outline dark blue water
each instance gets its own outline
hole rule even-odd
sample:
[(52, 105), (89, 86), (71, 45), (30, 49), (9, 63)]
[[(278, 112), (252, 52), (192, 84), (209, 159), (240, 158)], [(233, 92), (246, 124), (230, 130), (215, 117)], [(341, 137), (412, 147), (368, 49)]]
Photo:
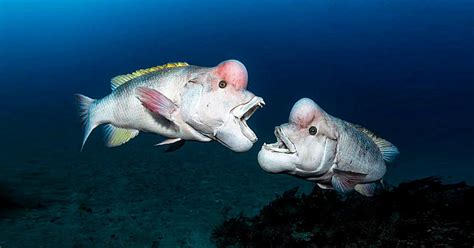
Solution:
[[(243, 62), (249, 71), (249, 89), (266, 100), (267, 106), (255, 114), (249, 122), (261, 140), (245, 155), (235, 155), (217, 145), (192, 144), (176, 155), (160, 156), (170, 164), (178, 158), (186, 163), (197, 162), (186, 159), (187, 153), (209, 149), (226, 157), (239, 156), (249, 171), (257, 172), (256, 155), (263, 141), (273, 141), (273, 127), (286, 121), (292, 104), (302, 97), (312, 98), (330, 114), (364, 126), (397, 145), (401, 152), (399, 159), (388, 171), (387, 177), (394, 182), (431, 175), (436, 175), (474, 182), (473, 106), (474, 90), (474, 2), (470, 0), (390, 1), (361, 0), (345, 1), (334, 0), (224, 1), (40, 1), (18, 1), (2, 0), (0, 4), (0, 93), (2, 140), (1, 145), (3, 169), (0, 175), (0, 183), (15, 181), (9, 188), (16, 188), (24, 178), (15, 180), (15, 173), (26, 173), (39, 159), (47, 171), (78, 161), (88, 163), (104, 156), (111, 158), (106, 167), (114, 168), (112, 158), (130, 152), (140, 161), (146, 161), (154, 150), (150, 147), (156, 138), (145, 137), (117, 149), (102, 148), (99, 132), (95, 133), (84, 154), (79, 154), (82, 133), (72, 95), (79, 92), (94, 98), (103, 97), (110, 92), (109, 80), (114, 76), (168, 62), (181, 61), (203, 66), (214, 66), (223, 60), (234, 58)], [(261, 176), (272, 180), (287, 180), (282, 177), (261, 173), (252, 180), (256, 189)], [(79, 178), (72, 168), (67, 178)], [(41, 188), (42, 179), (39, 175), (35, 187)], [(218, 168), (229, 167), (225, 162), (220, 161)], [(221, 177), (223, 172), (216, 172), (215, 177)], [(167, 173), (170, 178), (181, 176)]]

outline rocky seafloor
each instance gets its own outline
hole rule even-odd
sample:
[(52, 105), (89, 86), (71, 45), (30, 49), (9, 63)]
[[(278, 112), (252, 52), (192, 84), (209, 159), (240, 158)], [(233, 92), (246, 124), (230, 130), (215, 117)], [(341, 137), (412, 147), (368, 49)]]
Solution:
[(242, 214), (230, 217), (214, 229), (212, 239), (218, 247), (474, 247), (474, 187), (462, 183), (446, 184), (435, 176), (403, 183), (396, 187), (386, 187), (373, 197), (369, 198), (353, 193), (346, 196), (339, 195), (333, 191), (321, 190), (316, 186), (310, 194), (298, 194), (297, 188), (287, 191), (266, 206), (255, 216), (249, 217)]

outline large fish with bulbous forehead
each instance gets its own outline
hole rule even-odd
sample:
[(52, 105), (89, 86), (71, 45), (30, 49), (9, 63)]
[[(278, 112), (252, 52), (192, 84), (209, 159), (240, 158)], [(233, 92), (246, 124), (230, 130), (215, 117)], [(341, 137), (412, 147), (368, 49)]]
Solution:
[(263, 99), (246, 90), (248, 79), (247, 71), (244, 65), (236, 60), (227, 60), (214, 67), (209, 68), (189, 65), (185, 63), (170, 63), (165, 65), (137, 71), (130, 74), (118, 76), (112, 79), (112, 93), (101, 99), (95, 100), (78, 94), (77, 97), (85, 127), (85, 131), (82, 148), (93, 129), (102, 124), (106, 124), (106, 142), (109, 147), (118, 146), (137, 136), (141, 131), (159, 134), (169, 138), (157, 145), (174, 144), (169, 148), (178, 149), (186, 139), (204, 142), (215, 140), (232, 150), (238, 152), (248, 151), (257, 140), (255, 133), (249, 128), (246, 122), (258, 108), (264, 105)]
[(289, 122), (275, 128), (276, 144), (264, 144), (258, 155), (258, 162), (265, 171), (272, 173), (285, 173), (297, 176), (317, 183), (319, 187), (326, 189), (334, 189), (342, 193), (346, 193), (355, 189), (358, 192), (366, 196), (373, 196), (375, 188), (375, 182), (381, 180), (386, 171), (385, 161), (392, 161), (398, 153), (398, 149), (388, 141), (377, 137), (371, 132), (364, 128), (339, 119), (328, 114), (309, 98), (303, 98), (294, 105), (290, 113)]

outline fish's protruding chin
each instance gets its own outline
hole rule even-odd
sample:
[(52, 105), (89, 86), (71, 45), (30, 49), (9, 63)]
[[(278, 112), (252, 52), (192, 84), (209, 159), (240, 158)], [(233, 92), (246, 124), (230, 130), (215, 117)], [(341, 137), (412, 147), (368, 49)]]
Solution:
[(258, 154), (258, 162), (261, 168), (267, 172), (272, 173), (282, 173), (294, 171), (296, 166), (294, 162), (298, 159), (295, 153), (290, 154), (286, 153), (278, 152), (273, 151), (265, 147), (265, 144), (261, 149)]
[(224, 124), (217, 129), (215, 135), (215, 139), (230, 149), (236, 152), (244, 152), (249, 150), (258, 139), (256, 135), (250, 127), (248, 126), (246, 121), (254, 114), (256, 110), (264, 106), (265, 103), (261, 97), (257, 97), (255, 96), (249, 101), (243, 104), (237, 106), (233, 108), (230, 112), (230, 116)]
[(243, 135), (230, 132), (217, 132), (215, 136), (215, 138), (217, 141), (225, 146), (235, 152), (245, 152), (251, 149), (254, 143), (255, 142), (252, 142), (244, 136)]
[(261, 97), (256, 97), (256, 96), (246, 103), (237, 106), (231, 110), (231, 113), (234, 118), (235, 121), (240, 124), (240, 129), (244, 136), (254, 143), (257, 141), (257, 137), (247, 124), (246, 121), (254, 114), (256, 110), (264, 106), (266, 104), (265, 103)]
[[(226, 122), (215, 131), (214, 138), (217, 141), (235, 152), (244, 152), (250, 150), (253, 145), (257, 140), (256, 136), (253, 132), (250, 134), (242, 131), (241, 122), (232, 117), (230, 117), (227, 122)], [(249, 135), (253, 139), (249, 139)]]

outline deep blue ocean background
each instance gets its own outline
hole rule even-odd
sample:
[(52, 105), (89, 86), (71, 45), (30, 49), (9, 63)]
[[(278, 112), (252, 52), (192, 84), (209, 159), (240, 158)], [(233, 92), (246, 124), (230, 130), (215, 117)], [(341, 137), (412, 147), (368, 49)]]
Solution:
[[(44, 247), (103, 246), (146, 247), (158, 243), (165, 247), (210, 245), (205, 237), (216, 220), (220, 208), (230, 206), (237, 211), (256, 211), (277, 193), (294, 186), (311, 187), (309, 183), (283, 175), (267, 175), (257, 166), (256, 155), (263, 141), (273, 142), (273, 126), (286, 122), (293, 103), (303, 97), (311, 98), (332, 115), (364, 126), (398, 146), (401, 153), (398, 160), (388, 168), (386, 180), (393, 183), (437, 174), (448, 180), (474, 182), (474, 111), (474, 1), (470, 0), (366, 0), (190, 1), (182, 0), (142, 1), (22, 1), (0, 0), (0, 91), (1, 121), (0, 192), (27, 205), (0, 221), (0, 247), (26, 247), (43, 238)], [(142, 135), (121, 147), (110, 149), (102, 145), (101, 132), (95, 131), (83, 152), (79, 153), (82, 131), (74, 100), (74, 93), (81, 93), (96, 99), (110, 93), (110, 77), (169, 62), (182, 61), (201, 66), (212, 66), (231, 58), (243, 61), (249, 73), (249, 90), (265, 99), (267, 106), (256, 113), (249, 122), (259, 137), (259, 142), (246, 154), (235, 154), (216, 144), (189, 143), (173, 154), (162, 154), (162, 149), (153, 147), (161, 138), (151, 135)], [(131, 222), (114, 215), (115, 224), (96, 223), (97, 213), (114, 212), (114, 207), (124, 211), (123, 218), (135, 215), (134, 240), (130, 230), (116, 226)], [(148, 201), (150, 211), (144, 220), (130, 198), (143, 193), (143, 202)], [(179, 211), (175, 204), (192, 213), (179, 215)], [(219, 206), (206, 208), (209, 198)], [(106, 189), (119, 187), (121, 192), (111, 193)], [(32, 243), (22, 241), (27, 232)], [(37, 211), (29, 202), (43, 206)]]

